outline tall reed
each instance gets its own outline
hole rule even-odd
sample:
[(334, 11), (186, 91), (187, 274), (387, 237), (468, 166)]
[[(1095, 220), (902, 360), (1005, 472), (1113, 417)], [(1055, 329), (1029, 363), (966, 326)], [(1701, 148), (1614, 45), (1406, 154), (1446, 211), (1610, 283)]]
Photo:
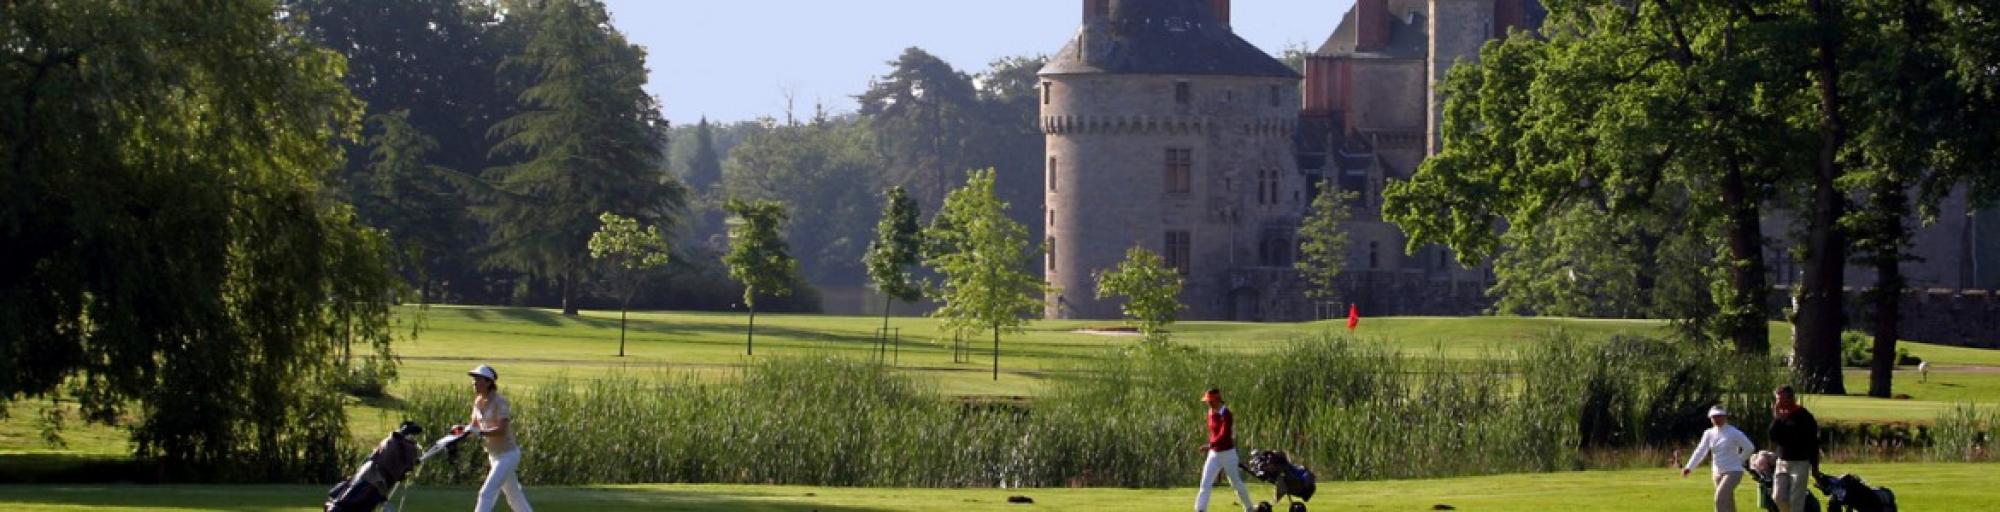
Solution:
[[(739, 378), (710, 382), (672, 375), (653, 378), (616, 374), (588, 381), (561, 380), (529, 390), (510, 390), (523, 457), (520, 476), (531, 484), (714, 482), (871, 486), (1191, 486), (1204, 453), (1202, 390), (1220, 387), (1234, 412), (1241, 449), (1283, 449), (1327, 479), (1404, 478), (1568, 469), (1585, 465), (1584, 450), (1685, 443), (1699, 433), (1707, 406), (1722, 402), (1753, 425), (1778, 371), (1766, 360), (1743, 361), (1727, 353), (1644, 340), (1584, 344), (1559, 334), (1518, 353), (1469, 361), (1394, 353), (1377, 344), (1329, 333), (1283, 341), (1271, 352), (1247, 355), (1158, 346), (1075, 363), (1074, 371), (1053, 372), (1044, 396), (1027, 405), (967, 401), (944, 396), (928, 385), (878, 364), (832, 357), (779, 358), (748, 367)], [(406, 400), (411, 417), (433, 428), (465, 421), (472, 400), (465, 386), (419, 388)], [(475, 483), (485, 470), (477, 446), (458, 458), (425, 468), (425, 481)]]

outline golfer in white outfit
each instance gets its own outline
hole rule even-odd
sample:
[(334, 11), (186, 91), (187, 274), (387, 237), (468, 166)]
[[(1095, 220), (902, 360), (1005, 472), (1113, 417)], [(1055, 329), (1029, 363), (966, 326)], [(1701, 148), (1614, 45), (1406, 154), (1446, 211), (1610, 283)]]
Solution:
[(505, 493), (510, 508), (515, 512), (532, 512), (532, 508), (526, 499), (516, 474), (521, 455), (511, 427), (511, 409), (509, 403), (497, 390), (497, 372), (491, 367), (483, 364), (467, 373), (472, 377), (476, 395), (468, 427), (478, 432), (488, 454), (490, 470), (479, 492), (475, 510), (479, 512), (492, 512), (500, 494)]
[(1735, 512), (1734, 491), (1743, 478), (1746, 459), (1755, 452), (1754, 443), (1740, 430), (1728, 424), (1728, 415), (1721, 406), (1710, 408), (1708, 415), (1713, 427), (1705, 431), (1689, 461), (1684, 466), (1682, 475), (1685, 479), (1703, 459), (1712, 456), (1712, 479), (1715, 487), (1714, 508), (1717, 512)]

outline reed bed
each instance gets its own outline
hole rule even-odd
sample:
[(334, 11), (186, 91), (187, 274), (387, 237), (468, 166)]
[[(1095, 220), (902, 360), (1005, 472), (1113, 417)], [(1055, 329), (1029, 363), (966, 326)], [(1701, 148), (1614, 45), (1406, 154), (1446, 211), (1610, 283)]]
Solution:
[[(873, 362), (826, 356), (769, 359), (742, 370), (740, 378), (721, 380), (612, 374), (584, 381), (562, 379), (531, 389), (508, 389), (524, 454), (520, 476), (530, 484), (689, 482), (925, 487), (1182, 486), (1195, 484), (1204, 440), (1200, 393), (1220, 387), (1235, 414), (1239, 449), (1282, 449), (1329, 480), (1412, 478), (1578, 469), (1623, 459), (1605, 454), (1642, 453), (1648, 460), (1685, 445), (1706, 428), (1705, 409), (1720, 402), (1744, 425), (1768, 423), (1767, 396), (1783, 373), (1771, 360), (1739, 358), (1725, 351), (1635, 338), (1584, 344), (1558, 332), (1512, 356), (1472, 360), (1404, 354), (1331, 332), (1285, 341), (1282, 349), (1259, 355), (1215, 353), (1168, 346), (1131, 349), (1116, 356), (1079, 360), (1070, 371), (1055, 372), (1044, 396), (1028, 404), (970, 401), (943, 395), (925, 382)], [(471, 401), (466, 385), (415, 388), (406, 401), (411, 418), (434, 428), (466, 421)], [(483, 452), (468, 444), (457, 457), (424, 468), (426, 482), (475, 483), (484, 474)], [(1948, 440), (1941, 430), (1938, 450), (1982, 451), (1994, 413), (1975, 409)]]

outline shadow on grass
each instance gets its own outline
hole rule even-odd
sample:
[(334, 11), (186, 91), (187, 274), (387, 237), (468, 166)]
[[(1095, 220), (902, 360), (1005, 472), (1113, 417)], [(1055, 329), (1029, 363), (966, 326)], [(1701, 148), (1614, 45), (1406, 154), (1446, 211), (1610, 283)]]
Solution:
[[(240, 511), (311, 510), (324, 499), (327, 486), (292, 485), (0, 485), (0, 509), (25, 510), (70, 508), (105, 509), (132, 508), (185, 508)], [(679, 489), (589, 488), (539, 488), (530, 486), (525, 490), (532, 505), (539, 510), (588, 510), (595, 512), (634, 510), (824, 512), (861, 512), (887, 509), (832, 506), (811, 502), (814, 498), (802, 491), (774, 488), (770, 492)], [(471, 487), (418, 487), (406, 490), (409, 496), (405, 504), (408, 510), (461, 510), (472, 506), (477, 490)]]

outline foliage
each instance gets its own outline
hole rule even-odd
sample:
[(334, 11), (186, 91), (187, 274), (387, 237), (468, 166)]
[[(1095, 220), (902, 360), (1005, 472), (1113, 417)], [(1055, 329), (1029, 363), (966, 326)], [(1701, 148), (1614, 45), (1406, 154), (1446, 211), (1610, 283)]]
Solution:
[(802, 219), (811, 219), (813, 229), (790, 230), (786, 235), (787, 244), (798, 254), (804, 279), (817, 284), (863, 284), (867, 276), (860, 262), (870, 239), (869, 230), (876, 211), (869, 207), (880, 185), (880, 160), (871, 150), (872, 136), (866, 126), (853, 120), (820, 118), (806, 124), (790, 125), (768, 124), (748, 134), (742, 143), (733, 149), (725, 165), (723, 191), (728, 197), (769, 200), (783, 204)]
[(967, 155), (974, 141), (973, 128), (979, 114), (978, 96), (971, 78), (930, 53), (911, 46), (889, 64), (893, 70), (870, 84), (869, 88), (856, 98), (860, 105), (860, 114), (869, 119), (869, 125), (884, 157), (889, 182), (910, 186), (921, 204), (940, 205), (948, 192), (956, 187), (954, 174), (971, 167)]
[(1298, 230), (1298, 240), (1301, 256), (1294, 266), (1306, 280), (1308, 297), (1322, 300), (1332, 300), (1337, 298), (1336, 280), (1349, 260), (1347, 231), (1342, 225), (1352, 217), (1349, 205), (1359, 197), (1355, 192), (1340, 190), (1329, 180), (1315, 185), (1319, 190)]
[(1168, 339), (1165, 327), (1175, 321), (1178, 311), (1186, 307), (1178, 301), (1184, 282), (1178, 271), (1166, 266), (1160, 256), (1140, 246), (1128, 248), (1126, 257), (1115, 269), (1097, 271), (1095, 278), (1097, 285), (1096, 298), (1124, 297), (1125, 301), (1120, 310), (1130, 323), (1136, 323), (1148, 343), (1164, 343)]
[(191, 479), (224, 478), (327, 481), (346, 460), (340, 379), (343, 347), (359, 343), (370, 362), (392, 365), (390, 304), (400, 292), (386, 235), (362, 225), (351, 208), (333, 201), (321, 185), (341, 158), (337, 144), (357, 135), (361, 105), (340, 83), (343, 59), (297, 36), (281, 23), (270, 0), (206, 4), (198, 17), (176, 2), (92, 3), (23, 0), (0, 7), (0, 95), (0, 197), (0, 317), (0, 398), (67, 397), (76, 400), (85, 419), (105, 424), (137, 417), (130, 431), (140, 459), (158, 463), (159, 474)]
[(629, 308), (632, 297), (641, 289), (651, 271), (668, 264), (670, 248), (663, 235), (655, 228), (641, 226), (637, 220), (607, 212), (600, 214), (601, 227), (589, 238), (588, 245), (592, 258), (609, 264), (615, 287), (619, 289), (621, 314), (619, 356), (625, 354), (625, 313)]
[(603, 211), (633, 217), (652, 225), (671, 225), (684, 202), (685, 190), (665, 173), (661, 147), (666, 122), (659, 118), (657, 101), (642, 90), (646, 77), (643, 51), (610, 26), (603, 4), (593, 1), (539, 3), (530, 16), (508, 17), (508, 23), (533, 23), (533, 31), (521, 53), (507, 57), (502, 71), (518, 74), (520, 112), (494, 125), (493, 132), (501, 141), (492, 149), (496, 157), (519, 156), (526, 160), (488, 169), (483, 180), (470, 182), (484, 201), (474, 211), (495, 228), (486, 263), (561, 285), (565, 314), (575, 314), (578, 283), (587, 277), (587, 240)]
[(1003, 332), (1019, 332), (1029, 316), (1040, 309), (1046, 285), (1024, 270), (1032, 259), (1024, 227), (1005, 216), (1006, 204), (995, 195), (993, 169), (970, 171), (965, 187), (952, 191), (924, 235), (933, 249), (925, 255), (925, 264), (942, 275), (942, 281), (932, 294), (942, 305), (931, 314), (940, 320), (943, 332), (960, 333), (991, 332), (994, 342), (994, 379), (998, 380), (999, 340)]
[(757, 295), (785, 296), (790, 294), (796, 280), (797, 262), (790, 255), (781, 233), (788, 216), (783, 204), (769, 201), (745, 201), (731, 198), (725, 206), (735, 217), (730, 229), (730, 251), (722, 257), (732, 279), (743, 285), (743, 304), (750, 310), (749, 329), (746, 333), (746, 353), (753, 352), (752, 341), (753, 337)]
[[(1876, 359), (1874, 352), (1874, 345), (1869, 335), (1859, 331), (1846, 331), (1842, 337), (1842, 358), (1843, 366), (1864, 368), (1871, 367)], [(1923, 359), (1912, 356), (1906, 346), (1897, 346), (1894, 352), (1894, 358), (1891, 363), (1892, 367), (1919, 364)]]
[(461, 249), (485, 242), (487, 233), (469, 213), (469, 199), (457, 190), (449, 173), (471, 173), (487, 166), (488, 127), (511, 112), (513, 99), (504, 95), (495, 81), (499, 57), (511, 51), (494, 33), (494, 9), (486, 3), (451, 0), (281, 0), (285, 21), (313, 42), (347, 57), (344, 84), (365, 106), (364, 139), (340, 143), (347, 155), (344, 167), (329, 177), (330, 190), (352, 204), (365, 223), (387, 230), (405, 257), (402, 272), (425, 301), (492, 301), (500, 298), (477, 285), (487, 276), (476, 267), (476, 254)]
[(1714, 305), (1707, 288), (1715, 280), (1705, 272), (1716, 257), (1706, 231), (1676, 224), (1674, 215), (1657, 215), (1642, 211), (1616, 216), (1593, 205), (1581, 204), (1562, 209), (1552, 220), (1530, 229), (1511, 230), (1502, 237), (1503, 251), (1494, 259), (1496, 310), (1503, 313), (1606, 318), (1672, 318), (1692, 322), (1698, 338), (1702, 320), (1713, 316)]

